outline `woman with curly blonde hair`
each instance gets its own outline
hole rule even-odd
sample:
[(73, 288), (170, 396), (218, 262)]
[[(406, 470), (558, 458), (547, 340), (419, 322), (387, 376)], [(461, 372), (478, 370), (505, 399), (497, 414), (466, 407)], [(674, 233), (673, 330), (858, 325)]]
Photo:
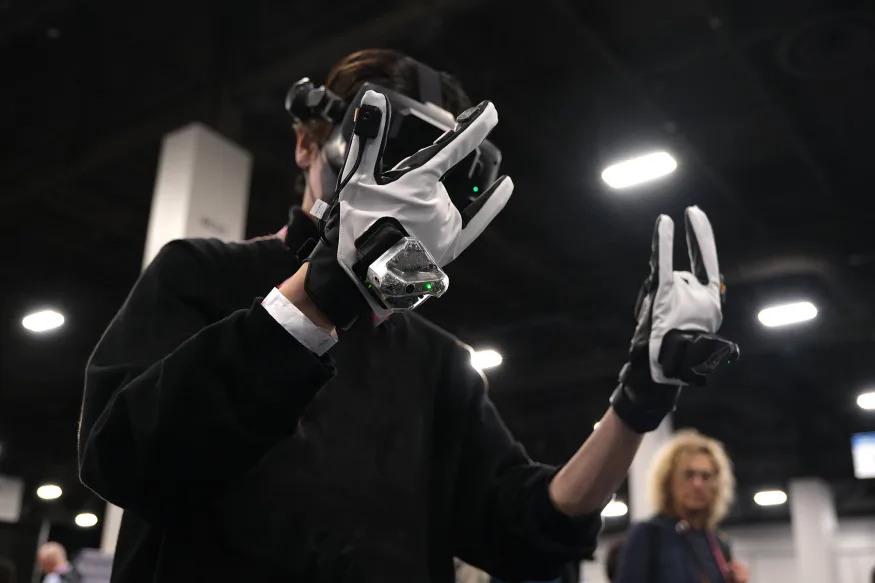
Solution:
[(731, 463), (721, 442), (692, 430), (681, 430), (659, 452), (650, 472), (650, 498), (657, 515), (647, 521), (633, 525), (620, 553), (616, 582), (622, 583), (747, 583), (749, 576), (747, 567), (733, 556), (726, 538), (717, 534), (714, 530), (726, 515), (734, 499), (735, 481)]

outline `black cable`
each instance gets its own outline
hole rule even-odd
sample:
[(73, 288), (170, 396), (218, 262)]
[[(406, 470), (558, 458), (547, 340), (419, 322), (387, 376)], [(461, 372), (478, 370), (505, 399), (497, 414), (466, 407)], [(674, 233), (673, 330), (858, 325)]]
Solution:
[[(356, 160), (351, 170), (333, 193), (331, 208), (322, 216), (331, 218), (334, 205), (339, 204), (339, 195), (342, 190), (348, 183), (357, 170), (362, 159), (364, 150), (367, 143), (367, 138), (360, 140), (359, 147)], [(324, 234), (328, 219), (323, 218), (318, 220), (318, 227), (320, 240), (327, 246), (331, 246)]]

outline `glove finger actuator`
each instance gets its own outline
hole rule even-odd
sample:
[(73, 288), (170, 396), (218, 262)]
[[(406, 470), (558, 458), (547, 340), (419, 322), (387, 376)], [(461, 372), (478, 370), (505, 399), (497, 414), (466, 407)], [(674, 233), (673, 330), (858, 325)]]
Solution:
[(705, 385), (709, 377), (723, 364), (734, 362), (739, 356), (738, 345), (715, 334), (722, 323), (722, 285), (713, 231), (705, 213), (693, 205), (686, 210), (685, 220), (687, 244), (691, 271), (674, 271), (672, 262), (674, 227), (673, 221), (667, 215), (659, 215), (655, 225), (650, 262), (650, 274), (643, 284), (636, 306), (637, 325), (630, 347), (630, 357), (620, 374), (620, 384), (611, 398), (612, 407), (622, 419), (636, 431), (643, 432), (655, 429), (665, 415), (674, 408), (682, 385)]
[[(509, 177), (501, 177), (461, 211), (454, 206), (441, 180), (442, 176), (482, 142), (497, 122), (497, 114), (491, 102), (484, 102), (460, 115), (455, 126), (432, 144), (400, 162), (388, 172), (381, 172), (381, 160), (391, 115), (388, 99), (376, 92), (367, 91), (357, 113), (352, 137), (338, 188), (330, 204), (322, 204), (323, 233), (310, 258), (312, 264), (307, 279), (307, 293), (334, 324), (346, 328), (363, 309), (362, 302), (352, 300), (354, 288), (368, 307), (379, 316), (416, 308), (430, 297), (439, 297), (448, 289), (449, 279), (442, 268), (454, 259), (478, 236), (505, 205), (514, 189)], [(338, 281), (338, 269), (328, 268), (330, 248), (334, 250), (336, 263), (353, 286)]]

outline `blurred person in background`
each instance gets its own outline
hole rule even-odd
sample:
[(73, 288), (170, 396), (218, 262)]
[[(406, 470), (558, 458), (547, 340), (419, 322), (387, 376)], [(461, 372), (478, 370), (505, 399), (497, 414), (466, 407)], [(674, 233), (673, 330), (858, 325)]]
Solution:
[(748, 566), (733, 557), (731, 547), (726, 537), (715, 530), (726, 514), (734, 498), (735, 481), (730, 460), (720, 442), (692, 430), (681, 430), (658, 453), (650, 473), (650, 498), (657, 515), (647, 521), (633, 525), (619, 552), (615, 583), (749, 583)]
[(2, 557), (0, 557), (0, 583), (17, 583), (16, 571), (14, 563), (10, 560)]
[(42, 545), (37, 552), (37, 560), (44, 576), (43, 583), (80, 583), (82, 578), (78, 571), (68, 561), (66, 550), (62, 545), (56, 542), (49, 542)]
[[(535, 463), (508, 430), (485, 392), (485, 378), (470, 365), (470, 352), (455, 338), (409, 311), (378, 318), (372, 294), (348, 270), (343, 250), (379, 225), (367, 217), (381, 217), (417, 238), (444, 266), (474, 240), (508, 199), (513, 184), (503, 176), (470, 202), (453, 202), (440, 179), (481, 142), (498, 120), (494, 106), (486, 101), (473, 108), (457, 81), (394, 51), (372, 50), (349, 55), (331, 69), (325, 88), (298, 82), (311, 116), (295, 119), (295, 158), (305, 177), (303, 201), (279, 235), (241, 243), (189, 238), (168, 243), (148, 266), (95, 349), (87, 367), (79, 440), (80, 479), (124, 512), (113, 568), (113, 583), (248, 580), (450, 583), (454, 580), (453, 556), (507, 580), (547, 580), (560, 574), (566, 563), (592, 554), (601, 525), (600, 512), (624, 478), (644, 433), (653, 430), (674, 406), (684, 381), (669, 373), (647, 351), (664, 340), (716, 332), (722, 319), (716, 251), (709, 221), (699, 209), (688, 210), (689, 236), (697, 245), (692, 282), (672, 287), (672, 221), (661, 215), (629, 359), (599, 428), (562, 469)], [(422, 101), (427, 85), (439, 92), (420, 113), (428, 117), (437, 98), (457, 125), (387, 172), (381, 166), (389, 118), (389, 91)], [(326, 151), (335, 128), (328, 114), (341, 102), (353, 102), (365, 82), (378, 83), (386, 92), (363, 92), (344, 159), (359, 171), (347, 171), (342, 185)]]

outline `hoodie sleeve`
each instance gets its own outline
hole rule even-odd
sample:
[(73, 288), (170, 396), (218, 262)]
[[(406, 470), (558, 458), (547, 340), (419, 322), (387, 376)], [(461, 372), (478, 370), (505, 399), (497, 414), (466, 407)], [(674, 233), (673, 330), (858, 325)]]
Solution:
[(201, 240), (181, 240), (167, 244), (144, 272), (99, 342), (87, 364), (79, 440), (79, 466), (82, 482), (108, 501), (150, 520), (167, 519), (255, 463), (270, 447), (295, 431), (298, 420), (311, 398), (334, 374), (329, 360), (319, 358), (294, 339), (255, 299), (251, 305), (217, 320), (204, 298), (221, 289), (221, 281), (230, 276), (216, 263), (221, 257)]
[(456, 360), (453, 384), (463, 386), (468, 396), (458, 483), (454, 499), (454, 536), (457, 541), (456, 555), (465, 561), (506, 580), (548, 580), (558, 577), (568, 562), (581, 560), (592, 555), (602, 523), (599, 512), (581, 517), (572, 518), (557, 510), (549, 498), (548, 487), (558, 468), (535, 463), (529, 458), (521, 444), (513, 438), (486, 393), (484, 379), (468, 364), (467, 351), (462, 351)]

